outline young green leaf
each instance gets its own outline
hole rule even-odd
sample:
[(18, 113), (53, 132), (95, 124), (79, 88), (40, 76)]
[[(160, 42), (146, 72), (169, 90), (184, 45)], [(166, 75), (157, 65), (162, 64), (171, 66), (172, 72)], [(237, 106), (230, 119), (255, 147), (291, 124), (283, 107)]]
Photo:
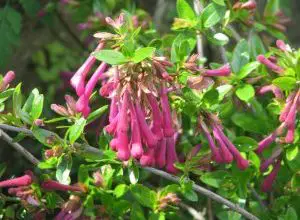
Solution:
[(74, 126), (73, 124), (69, 129), (69, 140), (71, 144), (74, 144), (75, 142), (80, 136), (83, 133), (84, 129), (84, 128), (86, 124), (86, 119), (82, 118), (75, 120)]
[(205, 7), (203, 11), (201, 16), (202, 22), (204, 28), (209, 28), (215, 25), (225, 16), (226, 8), (222, 6), (215, 3), (211, 3), (206, 7)]
[(133, 196), (140, 204), (151, 209), (153, 209), (154, 208), (157, 201), (157, 196), (155, 192), (144, 186), (140, 184), (134, 184), (136, 185), (131, 185), (131, 187), (130, 189)]
[(112, 65), (116, 65), (126, 63), (128, 60), (122, 53), (114, 50), (100, 50), (102, 51), (94, 52), (93, 54), (96, 58), (97, 59), (104, 62)]
[(132, 59), (132, 60), (134, 63), (138, 63), (142, 61), (147, 58), (151, 57), (155, 51), (155, 48), (153, 47), (143, 47), (145, 48), (140, 48), (135, 51), (134, 56)]
[(256, 61), (248, 63), (247, 64), (243, 66), (237, 74), (237, 77), (240, 79), (242, 79), (246, 77), (260, 65), (260, 63)]
[(88, 124), (94, 121), (98, 118), (102, 116), (108, 109), (108, 105), (104, 105), (106, 106), (103, 106), (89, 114), (89, 116), (88, 116), (86, 121), (87, 121), (86, 123)]
[(248, 84), (246, 84), (242, 86), (237, 88), (236, 93), (236, 94), (240, 100), (247, 102), (248, 102), (254, 97), (255, 93), (255, 91), (252, 85)]
[(236, 73), (238, 73), (242, 67), (248, 63), (250, 58), (249, 52), (248, 45), (247, 41), (243, 39), (238, 43), (233, 52), (233, 56), (231, 64), (233, 72)]
[(196, 18), (196, 16), (193, 9), (192, 8), (186, 1), (187, 0), (177, 0), (177, 2), (176, 6), (178, 15), (180, 18), (192, 20)]
[(280, 77), (276, 78), (276, 79), (272, 81), (272, 83), (280, 88), (280, 89), (285, 90), (291, 90), (295, 88), (296, 84), (296, 82), (297, 82), (295, 78), (289, 77)]
[(59, 159), (57, 166), (56, 174), (56, 178), (60, 183), (64, 184), (68, 184), (70, 183), (70, 179), (69, 176), (71, 171), (72, 165), (72, 158), (71, 156), (67, 154), (63, 154)]

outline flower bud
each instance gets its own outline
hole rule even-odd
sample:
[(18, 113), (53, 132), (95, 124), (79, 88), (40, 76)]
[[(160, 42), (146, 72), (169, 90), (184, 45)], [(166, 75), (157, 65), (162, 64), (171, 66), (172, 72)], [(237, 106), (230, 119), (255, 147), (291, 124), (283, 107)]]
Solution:
[(52, 180), (48, 179), (50, 180), (45, 180), (41, 185), (42, 188), (46, 190), (50, 190), (67, 191), (73, 191), (82, 192), (85, 190), (82, 187), (78, 186), (74, 186), (62, 184), (56, 181)]
[(160, 146), (156, 148), (156, 156), (155, 154), (156, 159), (156, 163), (159, 168), (163, 168), (166, 164), (166, 150), (167, 152), (166, 146), (167, 142), (166, 138), (164, 138), (160, 141), (159, 145)]
[(271, 173), (267, 176), (263, 182), (262, 187), (261, 185), (261, 189), (263, 192), (267, 192), (271, 191), (273, 183), (279, 171), (280, 167), (281, 160), (279, 158), (275, 164), (273, 169)]
[(201, 75), (206, 76), (229, 76), (231, 72), (231, 69), (229, 64), (225, 64), (225, 65), (217, 69), (209, 70), (205, 70), (203, 74)]
[(271, 70), (277, 73), (281, 74), (283, 72), (283, 68), (282, 68), (274, 63), (273, 63), (263, 55), (258, 55), (257, 57), (257, 61), (261, 63), (262, 64), (263, 64)]
[(155, 149), (153, 148), (149, 148), (147, 152), (146, 152), (141, 156), (140, 161), (141, 166), (154, 166), (155, 164)]

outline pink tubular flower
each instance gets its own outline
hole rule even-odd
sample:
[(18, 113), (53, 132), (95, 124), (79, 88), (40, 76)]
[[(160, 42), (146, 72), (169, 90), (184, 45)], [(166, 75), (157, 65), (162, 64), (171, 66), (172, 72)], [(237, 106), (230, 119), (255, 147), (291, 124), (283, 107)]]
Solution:
[(271, 191), (273, 183), (279, 171), (280, 167), (281, 160), (279, 158), (276, 163), (275, 161), (274, 167), (271, 173), (265, 178), (261, 187), (261, 189), (263, 192), (267, 192)]
[(175, 133), (173, 137), (169, 137), (167, 138), (166, 153), (167, 151), (166, 160), (166, 171), (170, 173), (176, 173), (179, 171), (175, 168), (174, 163), (178, 162), (178, 159), (175, 146), (176, 142), (176, 140), (177, 134)]
[(163, 117), (163, 124), (164, 134), (166, 137), (170, 137), (174, 135), (175, 132), (172, 126), (172, 122), (171, 111), (169, 103), (167, 94), (163, 88), (162, 87), (161, 94), (161, 102)]
[(295, 127), (295, 123), (291, 124), (289, 127), (288, 125), (288, 130), (285, 138), (285, 142), (290, 144), (294, 142)]
[(277, 48), (284, 52), (288, 51), (287, 50), (287, 45), (283, 42), (285, 41), (279, 40), (277, 40), (276, 42), (276, 46), (279, 47)]
[(31, 184), (32, 182), (32, 176), (28, 174), (24, 174), (26, 175), (19, 177), (7, 180), (1, 181), (0, 184), (0, 188), (7, 187), (25, 186), (27, 186)]
[(282, 152), (282, 148), (279, 147), (275, 150), (274, 151), (269, 158), (265, 160), (261, 163), (260, 170), (261, 172), (265, 172), (270, 165), (274, 163), (276, 159), (280, 156)]
[(153, 125), (152, 130), (155, 135), (160, 139), (162, 139), (164, 135), (162, 129), (162, 120), (163, 122), (161, 111), (160, 111), (158, 103), (155, 97), (151, 94), (147, 94), (147, 97), (152, 110), (153, 120)]
[(257, 57), (257, 61), (261, 63), (262, 64), (263, 64), (271, 70), (277, 73), (281, 74), (283, 72), (283, 68), (282, 68), (276, 64), (272, 62), (263, 55), (258, 55)]
[(84, 117), (86, 118), (89, 114), (91, 110), (90, 111), (89, 102), (89, 97), (88, 97), (83, 94), (84, 95), (81, 95), (76, 103), (76, 110), (77, 112), (81, 112)]
[(160, 141), (160, 147), (156, 148), (156, 156), (155, 154), (156, 159), (156, 163), (159, 168), (163, 168), (166, 164), (166, 154), (167, 140), (168, 139), (164, 138)]
[(202, 120), (200, 123), (200, 126), (204, 133), (208, 141), (209, 145), (209, 146), (212, 152), (213, 158), (217, 163), (222, 163), (223, 161), (223, 160), (220, 153), (219, 149), (217, 148), (211, 135), (206, 125)]
[(147, 152), (146, 152), (141, 156), (140, 161), (141, 166), (154, 166), (155, 164), (155, 149), (153, 148), (148, 148)]
[(233, 157), (231, 153), (226, 146), (226, 145), (219, 134), (217, 129), (214, 126), (213, 129), (213, 133), (215, 138), (219, 145), (220, 149), (220, 153), (222, 158), (225, 163), (231, 163), (233, 161)]
[(118, 105), (117, 103), (118, 101), (116, 96), (114, 96), (111, 101), (109, 115), (109, 121), (111, 124), (113, 120), (114, 120), (118, 113)]
[(247, 169), (249, 165), (249, 161), (243, 158), (240, 153), (227, 137), (225, 135), (222, 131), (222, 129), (220, 125), (215, 125), (216, 130), (229, 150), (233, 156), (237, 163), (238, 168), (242, 170)]
[(203, 74), (201, 75), (206, 76), (229, 76), (231, 72), (231, 69), (229, 64), (225, 64), (225, 65), (217, 69), (209, 70), (205, 70)]
[(279, 118), (280, 122), (284, 122), (286, 119), (288, 114), (289, 114), (291, 107), (293, 103), (293, 99), (295, 96), (295, 94), (291, 94), (291, 96), (290, 94), (288, 98), (287, 98), (285, 106), (282, 111)]
[(120, 110), (118, 123), (117, 128), (117, 132), (116, 130), (117, 136), (117, 155), (120, 160), (127, 161), (130, 157), (129, 142), (127, 133), (128, 131), (128, 125), (127, 112), (129, 107), (131, 103), (129, 99), (128, 91), (125, 91), (124, 96), (123, 102)]
[[(90, 55), (84, 63), (76, 72), (73, 77), (72, 77), (70, 82), (73, 87), (76, 91), (77, 95), (80, 96), (84, 93), (85, 87), (85, 80), (89, 72), (94, 64), (96, 60), (96, 58), (92, 55)], [(96, 51), (100, 50), (104, 47), (104, 43), (102, 41), (97, 47), (95, 50)]]
[(142, 135), (146, 142), (148, 146), (148, 147), (153, 148), (157, 145), (158, 141), (158, 137), (154, 134), (153, 133), (150, 129), (146, 121), (145, 122), (145, 117), (140, 105), (137, 102), (135, 106), (135, 107), (138, 120)]
[(78, 186), (74, 186), (62, 184), (56, 181), (52, 180), (48, 179), (50, 180), (45, 180), (41, 185), (42, 188), (46, 190), (50, 190), (67, 191), (83, 192), (85, 191), (82, 187)]
[(132, 103), (130, 107), (131, 121), (131, 130), (132, 134), (131, 139), (131, 154), (134, 158), (138, 159), (143, 155), (144, 151), (142, 145), (140, 130), (138, 121), (134, 106)]
[(256, 149), (256, 153), (261, 154), (265, 148), (267, 148), (271, 143), (275, 141), (276, 137), (277, 137), (276, 132), (274, 132), (268, 136), (264, 139), (258, 143), (258, 148)]
[(259, 95), (263, 95), (268, 92), (272, 92), (278, 100), (279, 99), (283, 99), (284, 97), (284, 96), (281, 90), (277, 87), (273, 85), (266, 85), (268, 86), (263, 86), (257, 89), (256, 93)]

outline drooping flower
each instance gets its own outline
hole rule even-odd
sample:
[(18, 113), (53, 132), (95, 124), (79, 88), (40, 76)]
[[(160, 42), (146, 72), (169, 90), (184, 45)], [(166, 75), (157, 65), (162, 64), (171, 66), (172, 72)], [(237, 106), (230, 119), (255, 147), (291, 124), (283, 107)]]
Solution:
[(281, 159), (279, 159), (272, 165), (274, 165), (273, 169), (269, 175), (265, 178), (262, 184), (261, 189), (263, 192), (267, 192), (271, 191), (272, 187), (273, 184), (279, 171), (281, 162)]
[(83, 192), (85, 192), (85, 190), (83, 186), (77, 185), (68, 185), (62, 184), (56, 181), (52, 180), (48, 179), (50, 180), (44, 180), (46, 181), (42, 182), (41, 187), (46, 190), (51, 190), (66, 191)]
[[(219, 120), (216, 115), (208, 114), (206, 114), (205, 117), (199, 117), (199, 124), (201, 129), (204, 133), (209, 144), (210, 148), (212, 152), (212, 158), (218, 163), (230, 163), (234, 160), (236, 161), (238, 168), (242, 170), (246, 169), (249, 165), (249, 161), (243, 158), (241, 154), (224, 133), (222, 125), (221, 125)], [(203, 121), (206, 120), (207, 124)], [(209, 127), (207, 125), (208, 123)], [(211, 134), (212, 132), (213, 136)]]
[(72, 220), (79, 219), (83, 211), (83, 207), (80, 200), (80, 197), (73, 195), (71, 195), (69, 199), (63, 206), (61, 209), (61, 210), (56, 216), (54, 219), (57, 220)]
[(32, 182), (32, 176), (28, 174), (26, 174), (23, 176), (14, 178), (6, 180), (0, 182), (0, 188), (9, 187), (10, 187), (27, 186), (31, 184)]
[(272, 92), (277, 99), (284, 99), (284, 96), (282, 92), (279, 88), (274, 85), (265, 85), (267, 86), (263, 86), (257, 89), (256, 92), (259, 95), (263, 95), (268, 92)]
[(264, 65), (271, 70), (279, 74), (282, 74), (284, 70), (283, 68), (274, 63), (263, 55), (258, 55), (257, 57), (257, 61)]
[(217, 69), (205, 70), (204, 71), (202, 74), (202, 75), (207, 76), (229, 76), (231, 72), (231, 69), (229, 64), (226, 64), (221, 67)]

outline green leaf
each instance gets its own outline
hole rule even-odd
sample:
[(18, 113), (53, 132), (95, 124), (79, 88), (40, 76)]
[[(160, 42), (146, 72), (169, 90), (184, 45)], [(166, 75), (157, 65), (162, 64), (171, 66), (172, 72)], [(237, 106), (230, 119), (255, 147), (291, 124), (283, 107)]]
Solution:
[(115, 194), (116, 198), (119, 198), (123, 196), (128, 190), (128, 186), (125, 184), (119, 184), (114, 190), (114, 196)]
[(286, 150), (286, 158), (290, 161), (294, 160), (296, 157), (299, 151), (298, 147), (299, 146), (295, 145), (290, 147)]
[(144, 212), (141, 206), (137, 203), (133, 203), (131, 210), (130, 216), (130, 220), (146, 220), (145, 215), (144, 217)]
[(259, 120), (252, 115), (248, 113), (237, 112), (231, 118), (235, 125), (236, 125), (242, 128), (246, 131), (249, 131), (254, 133), (265, 134), (268, 132), (267, 128), (264, 121)]
[(185, 198), (193, 202), (197, 202), (198, 201), (198, 197), (197, 193), (193, 190), (192, 185), (193, 187), (193, 182), (189, 181), (187, 182), (185, 182), (181, 183), (181, 188), (180, 192), (182, 193)]
[(202, 23), (204, 28), (209, 28), (215, 25), (225, 16), (226, 8), (222, 6), (215, 3), (210, 3), (203, 11), (201, 15)]
[(100, 50), (102, 51), (94, 52), (93, 54), (96, 58), (97, 59), (104, 62), (109, 64), (114, 65), (122, 64), (128, 62), (128, 59), (120, 52), (113, 50)]
[(138, 63), (142, 61), (147, 58), (151, 57), (155, 51), (155, 48), (153, 47), (143, 47), (145, 48), (140, 48), (135, 51), (134, 56), (132, 59), (132, 60), (134, 63)]
[(224, 6), (225, 6), (225, 4), (224, 0), (213, 0), (213, 2), (219, 5)]
[(142, 205), (151, 209), (155, 209), (154, 208), (157, 201), (157, 196), (155, 192), (144, 186), (140, 184), (134, 184), (136, 185), (131, 185), (131, 187), (130, 189), (132, 194), (137, 201)]
[(251, 34), (249, 38), (249, 40), (251, 55), (254, 59), (255, 58), (260, 54), (265, 54), (266, 52), (265, 46), (264, 45), (260, 37), (256, 34), (253, 34), (256, 32), (252, 31), (254, 32), (250, 32)]
[(274, 85), (279, 87), (280, 89), (285, 90), (291, 90), (295, 88), (297, 82), (295, 78), (289, 77), (279, 77), (272, 81), (272, 82)]
[(86, 124), (86, 119), (82, 118), (75, 120), (74, 126), (73, 124), (69, 129), (69, 139), (71, 144), (74, 144), (77, 139), (78, 139), (83, 132), (84, 130), (84, 128)]
[(108, 109), (108, 105), (103, 106), (101, 107), (89, 114), (89, 116), (88, 116), (86, 121), (87, 121), (86, 123), (88, 124), (94, 121), (98, 118), (102, 116)]
[(291, 207), (289, 207), (285, 215), (284, 220), (298, 220), (298, 218), (297, 213), (295, 209)]
[(237, 77), (240, 79), (242, 79), (246, 77), (260, 65), (260, 63), (256, 61), (252, 62), (251, 62), (243, 66), (237, 74)]
[(206, 184), (213, 187), (218, 188), (220, 187), (222, 182), (223, 182), (225, 177), (230, 175), (225, 171), (213, 171), (215, 172), (210, 172), (203, 174), (200, 178), (201, 181)]
[(184, 0), (177, 0), (176, 9), (177, 7), (177, 12), (179, 17), (185, 19), (193, 20), (197, 17), (196, 16), (191, 6)]
[(13, 95), (15, 89), (13, 88), (9, 88), (11, 89), (8, 89), (0, 93), (0, 103), (2, 103), (7, 100), (7, 99)]
[(82, 165), (79, 166), (78, 173), (78, 182), (85, 184), (85, 186), (88, 186), (89, 184), (89, 172), (88, 172), (89, 170), (87, 166), (82, 164)]
[(62, 184), (68, 184), (70, 183), (70, 179), (69, 176), (71, 171), (72, 163), (72, 158), (71, 156), (67, 154), (63, 154), (59, 159), (57, 166), (56, 175), (56, 179)]
[(291, 180), (291, 186), (294, 191), (295, 189), (295, 191), (300, 189), (300, 174), (298, 173), (294, 173), (294, 174)]
[[(28, 105), (30, 106), (26, 107), (25, 108), (28, 108), (29, 111), (27, 112), (30, 114), (33, 121), (37, 119), (41, 116), (43, 110), (44, 96), (42, 94), (41, 95), (37, 89), (33, 89), (31, 93), (32, 95), (28, 98), (32, 97), (33, 98), (29, 101), (30, 103), (25, 102), (24, 106)], [(23, 110), (24, 108), (23, 106)]]
[(18, 84), (13, 93), (13, 111), (15, 116), (19, 116), (21, 113), (22, 99), (21, 88), (21, 84), (22, 83)]
[(241, 214), (238, 213), (233, 211), (221, 211), (223, 212), (219, 212), (217, 215), (218, 219), (223, 220), (241, 220)]
[(237, 97), (243, 101), (248, 102), (254, 97), (255, 93), (255, 91), (252, 85), (248, 84), (244, 84), (246, 85), (242, 85), (242, 86), (237, 88), (236, 93)]
[(238, 73), (242, 67), (248, 63), (250, 58), (248, 46), (248, 44), (246, 40), (242, 39), (237, 45), (234, 50), (233, 52), (233, 56), (231, 64), (233, 72), (236, 73)]
[(216, 42), (217, 42), (216, 44), (221, 46), (226, 45), (229, 41), (229, 40), (228, 36), (222, 33), (215, 33), (213, 37)]
[(50, 146), (49, 147), (53, 146), (57, 144), (62, 144), (62, 141), (56, 133), (43, 129), (40, 128), (36, 126), (34, 126), (32, 130), (32, 132), (34, 136), (38, 141), (46, 146)]
[(254, 151), (258, 146), (258, 145), (257, 141), (249, 137), (244, 136), (240, 136), (238, 137), (234, 140), (234, 142), (235, 146), (240, 150), (238, 151), (247, 152)]

